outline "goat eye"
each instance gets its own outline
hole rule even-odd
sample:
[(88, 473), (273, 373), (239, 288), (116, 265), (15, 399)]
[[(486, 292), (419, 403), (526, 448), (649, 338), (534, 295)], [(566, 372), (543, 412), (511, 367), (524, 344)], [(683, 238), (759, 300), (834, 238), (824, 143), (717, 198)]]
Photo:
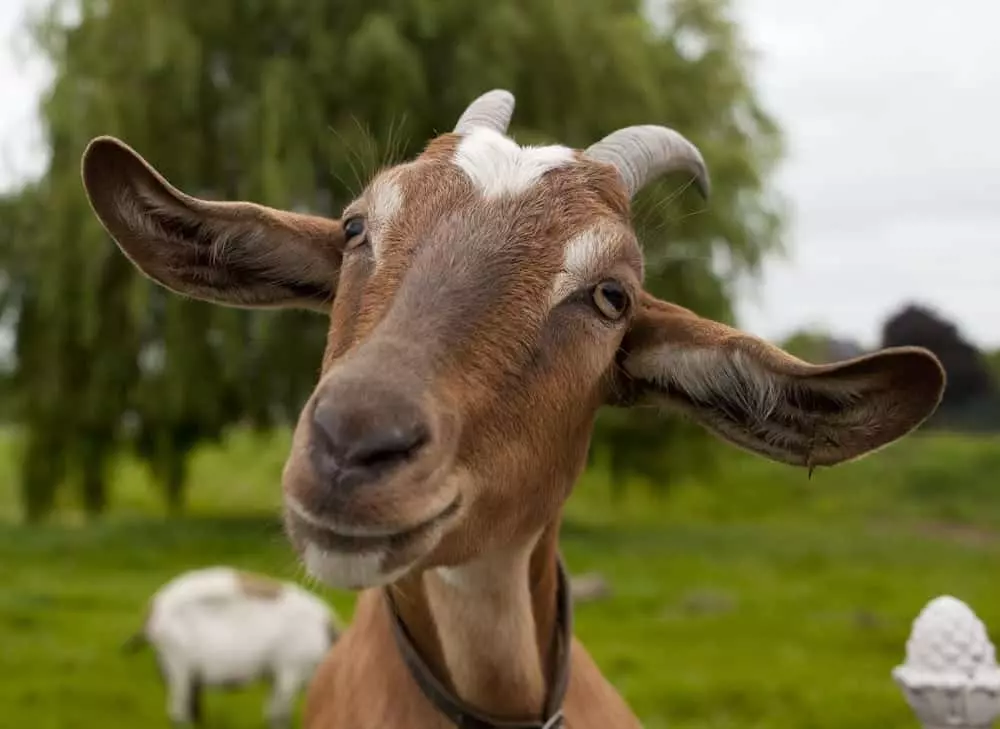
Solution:
[(356, 216), (344, 221), (343, 226), (345, 237), (345, 241), (350, 248), (363, 243), (367, 234), (366, 222), (362, 216)]
[(594, 303), (599, 312), (609, 320), (616, 320), (622, 317), (627, 309), (629, 302), (629, 297), (623, 286), (617, 281), (609, 280), (600, 283), (594, 287), (592, 294)]

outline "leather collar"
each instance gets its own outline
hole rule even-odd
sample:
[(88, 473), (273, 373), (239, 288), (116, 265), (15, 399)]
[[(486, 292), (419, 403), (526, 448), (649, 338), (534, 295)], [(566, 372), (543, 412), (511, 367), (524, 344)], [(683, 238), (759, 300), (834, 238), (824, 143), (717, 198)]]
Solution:
[(393, 630), (398, 648), (411, 675), (427, 699), (459, 729), (564, 729), (562, 707), (568, 685), (572, 634), (572, 604), (568, 578), (562, 559), (557, 557), (557, 612), (551, 650), (555, 657), (554, 674), (549, 682), (549, 693), (545, 700), (543, 716), (539, 720), (516, 721), (492, 718), (476, 710), (449, 691), (435, 676), (419, 655), (406, 628), (399, 615), (389, 590), (384, 591), (387, 597)]

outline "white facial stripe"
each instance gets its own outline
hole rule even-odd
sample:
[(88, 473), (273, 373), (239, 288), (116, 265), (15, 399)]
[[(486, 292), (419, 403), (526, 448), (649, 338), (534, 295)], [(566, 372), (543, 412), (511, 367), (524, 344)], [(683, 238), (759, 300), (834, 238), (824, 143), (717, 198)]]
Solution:
[(396, 173), (389, 173), (379, 177), (373, 182), (368, 191), (368, 213), (367, 220), (368, 232), (373, 252), (377, 255), (379, 251), (379, 242), (393, 219), (403, 207), (403, 195), (401, 187), (398, 182)]
[(575, 158), (573, 150), (563, 146), (523, 147), (500, 133), (488, 128), (477, 128), (461, 140), (452, 162), (464, 171), (485, 197), (489, 198), (523, 193), (532, 187), (547, 171), (570, 164)]
[(551, 306), (555, 306), (574, 291), (589, 282), (596, 283), (595, 279), (617, 256), (620, 237), (613, 226), (599, 223), (575, 236), (566, 243), (562, 268), (555, 278), (551, 292)]

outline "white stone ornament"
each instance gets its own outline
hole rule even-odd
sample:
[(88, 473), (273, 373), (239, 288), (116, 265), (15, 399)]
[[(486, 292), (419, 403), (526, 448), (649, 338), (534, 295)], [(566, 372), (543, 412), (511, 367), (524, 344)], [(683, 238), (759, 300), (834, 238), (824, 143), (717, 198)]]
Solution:
[(905, 663), (893, 670), (893, 677), (902, 689), (908, 702), (925, 729), (989, 729), (1000, 714), (1000, 670), (997, 666), (994, 647), (982, 622), (967, 604), (952, 596), (940, 596), (929, 602), (914, 621), (907, 645)]

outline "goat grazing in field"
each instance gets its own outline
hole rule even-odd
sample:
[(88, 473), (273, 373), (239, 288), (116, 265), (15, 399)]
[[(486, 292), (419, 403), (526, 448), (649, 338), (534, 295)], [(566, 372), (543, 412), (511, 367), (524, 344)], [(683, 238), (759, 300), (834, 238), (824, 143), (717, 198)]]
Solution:
[(308, 729), (503, 727), (525, 729), (637, 727), (638, 721), (572, 634), (571, 601), (558, 545), (562, 508), (584, 464), (598, 407), (658, 405), (684, 412), (717, 436), (766, 458), (812, 469), (854, 459), (905, 436), (935, 411), (944, 387), (944, 373), (936, 357), (920, 348), (896, 348), (822, 366), (805, 363), (762, 340), (658, 299), (643, 289), (643, 256), (630, 220), (630, 198), (649, 181), (666, 172), (686, 172), (707, 196), (709, 178), (699, 151), (678, 132), (659, 126), (624, 127), (583, 151), (559, 146), (521, 147), (506, 135), (515, 99), (498, 89), (476, 99), (452, 131), (433, 139), (415, 160), (380, 171), (337, 220), (272, 209), (248, 202), (211, 202), (179, 192), (127, 145), (108, 136), (93, 140), (83, 156), (83, 180), (95, 213), (129, 259), (150, 278), (175, 292), (235, 307), (306, 307), (328, 314), (331, 324), (319, 382), (301, 412), (283, 474), (286, 532), (311, 575), (331, 586), (361, 590), (354, 620), (313, 678), (305, 710)]
[(186, 572), (166, 584), (152, 597), (144, 625), (125, 645), (130, 651), (147, 642), (153, 647), (168, 693), (168, 715), (177, 726), (201, 722), (201, 689), (212, 686), (238, 687), (266, 678), (273, 686), (266, 714), (273, 727), (288, 727), (294, 701), (340, 633), (335, 614), (322, 600), (293, 584), (225, 567), (212, 567)]

